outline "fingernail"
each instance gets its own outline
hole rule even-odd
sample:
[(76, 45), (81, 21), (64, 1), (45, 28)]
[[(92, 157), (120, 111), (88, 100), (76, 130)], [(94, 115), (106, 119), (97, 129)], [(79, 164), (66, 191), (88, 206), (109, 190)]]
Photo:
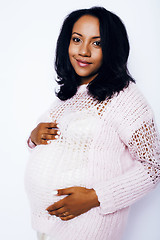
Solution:
[(57, 190), (53, 190), (52, 193), (53, 195), (57, 195), (58, 193), (58, 191)]
[(60, 131), (57, 131), (57, 135), (60, 135)]
[(57, 128), (61, 127), (59, 126), (61, 125), (57, 124)]
[(51, 140), (49, 140), (48, 139), (47, 144), (50, 144), (51, 142)]
[(56, 140), (59, 136), (57, 135), (55, 136)]

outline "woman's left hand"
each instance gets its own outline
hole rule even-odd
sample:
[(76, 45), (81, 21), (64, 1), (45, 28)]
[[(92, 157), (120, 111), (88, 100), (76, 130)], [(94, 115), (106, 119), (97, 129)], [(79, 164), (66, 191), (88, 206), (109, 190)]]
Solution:
[(72, 187), (68, 188), (62, 189), (57, 190), (57, 196), (65, 195), (69, 195), (50, 206), (46, 209), (50, 215), (54, 215), (61, 218), (63, 220), (68, 220), (73, 219), (73, 218), (86, 212), (92, 208), (100, 205), (98, 198), (94, 189), (89, 189), (82, 187)]

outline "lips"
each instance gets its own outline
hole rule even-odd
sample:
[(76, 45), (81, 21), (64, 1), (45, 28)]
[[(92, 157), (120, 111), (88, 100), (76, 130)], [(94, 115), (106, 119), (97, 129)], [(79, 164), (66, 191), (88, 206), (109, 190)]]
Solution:
[(80, 67), (85, 67), (91, 64), (90, 62), (85, 61), (77, 59), (76, 60), (77, 62)]

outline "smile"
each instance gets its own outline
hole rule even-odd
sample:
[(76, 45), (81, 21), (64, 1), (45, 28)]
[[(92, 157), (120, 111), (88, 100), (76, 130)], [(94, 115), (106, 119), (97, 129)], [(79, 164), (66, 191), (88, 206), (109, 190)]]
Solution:
[(77, 62), (80, 67), (85, 67), (91, 64), (90, 62), (89, 64), (89, 62), (76, 59)]

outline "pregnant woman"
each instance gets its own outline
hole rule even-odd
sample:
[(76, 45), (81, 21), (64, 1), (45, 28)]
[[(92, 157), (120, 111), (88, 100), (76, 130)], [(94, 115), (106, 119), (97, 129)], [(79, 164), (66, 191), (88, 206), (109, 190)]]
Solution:
[(27, 166), (25, 178), (25, 184), (31, 207), (32, 225), (37, 232), (38, 240), (120, 240), (126, 223), (130, 206), (155, 187), (160, 178), (160, 151), (159, 138), (152, 110), (138, 89), (127, 68), (127, 61), (129, 53), (129, 45), (125, 27), (119, 17), (103, 8), (99, 7), (74, 11), (68, 15), (63, 24), (57, 43), (55, 67), (58, 77), (57, 81), (61, 89), (56, 93), (57, 99), (46, 113), (41, 118), (38, 125), (32, 132), (27, 144), (33, 148)]

